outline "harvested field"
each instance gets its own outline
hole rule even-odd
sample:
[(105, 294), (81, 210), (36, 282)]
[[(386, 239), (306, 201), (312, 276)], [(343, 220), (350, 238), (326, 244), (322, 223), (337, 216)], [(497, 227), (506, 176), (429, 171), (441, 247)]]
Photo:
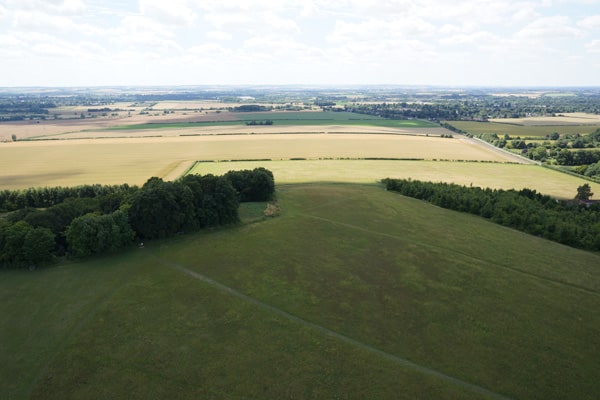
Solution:
[(516, 189), (529, 188), (554, 197), (565, 199), (573, 198), (577, 191), (577, 187), (585, 183), (590, 184), (593, 193), (600, 193), (600, 184), (589, 182), (579, 178), (536, 165), (527, 165), (487, 163), (395, 160), (292, 160), (288, 161), (248, 162), (198, 162), (189, 173), (221, 175), (230, 170), (252, 169), (258, 167), (264, 167), (274, 172), (276, 182), (280, 184), (316, 182), (336, 182), (373, 183), (383, 178), (409, 178), (417, 180), (454, 183), (467, 186), (475, 186), (502, 189)]
[(600, 115), (585, 113), (563, 113), (553, 117), (551, 116), (519, 118), (497, 119), (490, 119), (491, 122), (511, 124), (517, 124), (527, 126), (567, 125), (600, 125)]
[(0, 140), (9, 140), (14, 133), (19, 140), (32, 138), (61, 137), (66, 134), (84, 134), (89, 131), (99, 131), (120, 126), (137, 125), (155, 123), (153, 124), (175, 123), (234, 120), (236, 118), (229, 116), (227, 112), (219, 113), (212, 112), (181, 114), (166, 114), (158, 113), (158, 115), (148, 114), (141, 115), (132, 113), (129, 117), (126, 112), (120, 112), (120, 117), (114, 117), (112, 116), (80, 119), (80, 118), (37, 121), (4, 122), (0, 123)]
[(465, 140), (434, 137), (378, 134), (321, 134), (299, 135), (264, 134), (260, 135), (247, 135), (118, 139), (19, 142), (0, 144), (0, 170), (4, 171), (0, 179), (0, 188), (24, 188), (34, 186), (69, 186), (87, 183), (115, 184), (120, 183), (141, 184), (152, 176), (164, 176), (171, 173), (169, 167), (178, 162), (201, 160), (278, 159), (303, 158), (315, 159), (324, 158), (382, 158), (467, 160), (505, 162), (514, 161), (511, 157), (492, 148)]

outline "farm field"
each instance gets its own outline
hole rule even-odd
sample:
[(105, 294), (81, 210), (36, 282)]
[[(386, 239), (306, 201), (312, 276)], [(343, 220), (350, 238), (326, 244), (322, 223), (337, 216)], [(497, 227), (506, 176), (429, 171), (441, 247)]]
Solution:
[(514, 162), (513, 156), (462, 138), (448, 138), (417, 136), (376, 134), (349, 134), (265, 135), (231, 135), (188, 137), (176, 137), (51, 141), (29, 141), (0, 144), (0, 189), (39, 186), (69, 186), (88, 183), (115, 184), (122, 183), (141, 184), (152, 176), (167, 177), (182, 164), (188, 164), (198, 160), (279, 159), (302, 158), (391, 158), (463, 160)]
[(253, 169), (259, 167), (264, 167), (272, 171), (278, 184), (320, 182), (373, 183), (383, 178), (402, 178), (427, 181), (455, 183), (460, 185), (486, 187), (500, 189), (517, 189), (528, 188), (562, 199), (572, 199), (577, 192), (577, 187), (585, 183), (590, 185), (593, 193), (600, 193), (600, 184), (588, 181), (536, 165), (503, 164), (491, 163), (395, 160), (278, 160), (280, 161), (198, 162), (188, 173), (222, 175), (230, 170)]
[[(419, 120), (391, 120), (373, 116), (344, 112), (322, 112), (310, 111), (296, 112), (284, 111), (248, 113), (221, 111), (183, 112), (165, 113), (161, 110), (155, 110), (143, 115), (139, 115), (140, 107), (134, 107), (135, 112), (119, 111), (115, 117), (111, 111), (106, 117), (36, 121), (6, 122), (0, 123), (0, 140), (9, 141), (13, 133), (20, 139), (59, 138), (63, 139), (80, 137), (89, 138), (112, 136), (132, 136), (131, 131), (136, 131), (133, 136), (164, 135), (173, 136), (173, 130), (184, 129), (189, 131), (175, 134), (186, 134), (219, 133), (219, 129), (224, 129), (226, 134), (233, 127), (234, 131), (253, 132), (260, 131), (267, 127), (268, 132), (295, 127), (291, 131), (300, 132), (328, 131), (327, 126), (342, 127), (349, 129), (358, 128), (374, 130), (378, 128), (386, 130), (427, 129), (419, 133), (438, 135), (449, 132), (430, 122)], [(246, 122), (272, 120), (275, 125), (266, 127), (258, 125), (246, 127)], [(78, 115), (85, 110), (80, 107), (71, 107), (61, 115)], [(119, 134), (110, 133), (111, 130), (127, 131)], [(140, 133), (148, 130), (150, 133)]]
[(517, 124), (527, 126), (561, 125), (600, 125), (600, 115), (585, 113), (564, 113), (553, 117), (551, 116), (518, 118), (496, 119), (490, 119), (491, 122), (513, 124)]
[(1, 271), (0, 287), (4, 297), (0, 307), (7, 329), (0, 332), (1, 348), (0, 385), (2, 398), (63, 399), (96, 397), (141, 399), (152, 398), (288, 398), (473, 399), (496, 398), (593, 399), (600, 389), (596, 374), (600, 319), (599, 255), (576, 250), (496, 225), (477, 217), (441, 209), (370, 185), (314, 184), (279, 186), (277, 196), (282, 212), (278, 218), (261, 219), (254, 204), (243, 212), (249, 224), (169, 240), (146, 243), (146, 248), (36, 271)]
[(588, 125), (519, 125), (506, 123), (492, 122), (458, 121), (448, 121), (448, 123), (459, 129), (475, 135), (486, 133), (495, 133), (500, 136), (507, 134), (512, 137), (544, 137), (549, 134), (556, 132), (560, 134), (577, 134), (575, 133), (588, 134), (600, 128), (600, 123)]
[(188, 123), (166, 124), (150, 124), (140, 125), (138, 129), (91, 129), (38, 138), (39, 139), (90, 139), (113, 138), (135, 138), (160, 137), (232, 135), (272, 134), (299, 134), (338, 133), (342, 134), (353, 133), (367, 133), (424, 136), (438, 136), (452, 134), (447, 129), (439, 127), (427, 128), (409, 128), (380, 127), (368, 125), (273, 125), (269, 126), (261, 125), (249, 126), (235, 122), (222, 122), (218, 123)]

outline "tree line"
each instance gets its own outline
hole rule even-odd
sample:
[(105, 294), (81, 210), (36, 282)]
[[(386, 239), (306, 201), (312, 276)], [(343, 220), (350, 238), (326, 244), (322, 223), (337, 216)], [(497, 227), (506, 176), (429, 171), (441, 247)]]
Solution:
[(473, 214), (489, 219), (493, 222), (577, 248), (596, 251), (600, 250), (600, 204), (582, 204), (581, 200), (592, 196), (589, 185), (585, 184), (580, 187), (576, 196), (581, 197), (576, 201), (560, 201), (530, 189), (508, 190), (461, 186), (455, 184), (426, 182), (407, 179), (387, 179), (382, 180), (387, 189), (411, 197), (424, 200), (440, 207)]
[[(8, 198), (24, 198), (24, 201), (7, 203), (10, 211), (0, 218), (0, 267), (9, 268), (29, 267), (49, 263), (57, 257), (64, 256), (83, 257), (112, 251), (130, 245), (136, 240), (164, 238), (180, 234), (239, 222), (238, 209), (240, 202), (270, 200), (274, 193), (274, 180), (272, 172), (263, 168), (257, 168), (253, 170), (231, 171), (222, 176), (206, 175), (187, 175), (175, 182), (168, 182), (156, 177), (151, 178), (141, 187), (123, 185), (113, 186), (91, 185), (74, 188), (44, 188), (21, 191), (4, 191)], [(23, 193), (35, 194), (54, 193), (56, 196), (23, 196)]]
[(53, 206), (71, 198), (103, 198), (107, 201), (111, 196), (117, 198), (122, 195), (137, 190), (138, 188), (127, 184), (117, 185), (108, 185), (92, 184), (90, 185), (82, 185), (71, 187), (47, 187), (31, 188), (20, 190), (0, 190), (0, 212), (7, 212), (17, 210), (28, 207), (39, 208), (44, 208)]
[(553, 116), (561, 113), (578, 112), (599, 113), (598, 96), (579, 93), (578, 95), (561, 97), (543, 96), (534, 98), (511, 96), (506, 97), (492, 96), (475, 96), (471, 95), (463, 96), (447, 96), (443, 98), (429, 99), (425, 101), (409, 102), (358, 103), (346, 105), (344, 110), (352, 112), (378, 116), (393, 119), (405, 119), (456, 120), (476, 120), (485, 121), (491, 118), (518, 118), (530, 116)]

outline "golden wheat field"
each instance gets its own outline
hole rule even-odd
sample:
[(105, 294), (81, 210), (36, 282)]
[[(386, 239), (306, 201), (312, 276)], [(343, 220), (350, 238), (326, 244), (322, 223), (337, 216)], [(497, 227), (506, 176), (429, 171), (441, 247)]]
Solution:
[(182, 166), (199, 160), (279, 159), (302, 158), (316, 159), (323, 158), (393, 158), (439, 160), (467, 160), (505, 162), (514, 162), (512, 156), (464, 139), (417, 136), (374, 134), (273, 134), (256, 135), (234, 135), (82, 140), (27, 141), (0, 144), (0, 188), (22, 188), (36, 186), (74, 185), (88, 183), (114, 184), (119, 183), (140, 184), (152, 176), (173, 178), (173, 170), (180, 170)]

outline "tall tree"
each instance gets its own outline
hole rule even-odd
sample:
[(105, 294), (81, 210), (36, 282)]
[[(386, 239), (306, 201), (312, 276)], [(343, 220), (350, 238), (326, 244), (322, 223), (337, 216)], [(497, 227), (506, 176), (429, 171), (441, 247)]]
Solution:
[(591, 192), (591, 188), (589, 184), (587, 184), (587, 183), (582, 185), (577, 188), (577, 193), (575, 197), (575, 199), (583, 201), (589, 201), (591, 197), (595, 194)]

